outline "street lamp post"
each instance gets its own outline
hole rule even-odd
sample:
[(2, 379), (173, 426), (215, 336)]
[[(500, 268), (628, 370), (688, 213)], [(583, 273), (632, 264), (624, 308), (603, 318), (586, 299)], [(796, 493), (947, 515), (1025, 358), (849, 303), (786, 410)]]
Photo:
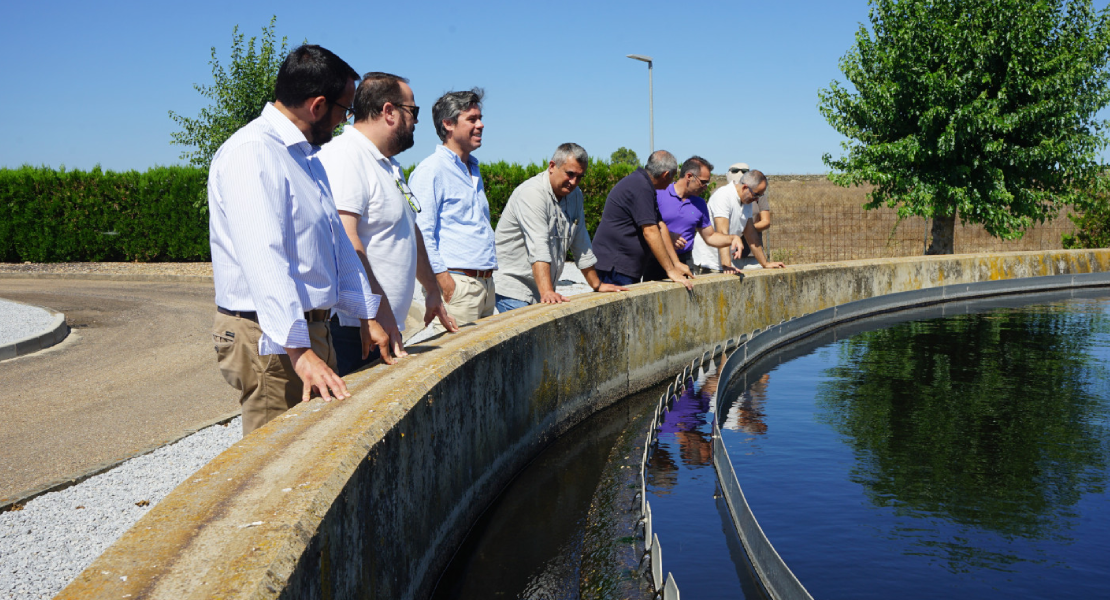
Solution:
[(648, 56), (634, 54), (630, 54), (626, 57), (639, 61), (646, 62), (648, 66), (649, 76), (649, 116), (650, 148), (649, 155), (654, 152), (654, 138), (653, 115), (653, 101), (652, 78), (652, 69), (653, 61), (652, 57)]

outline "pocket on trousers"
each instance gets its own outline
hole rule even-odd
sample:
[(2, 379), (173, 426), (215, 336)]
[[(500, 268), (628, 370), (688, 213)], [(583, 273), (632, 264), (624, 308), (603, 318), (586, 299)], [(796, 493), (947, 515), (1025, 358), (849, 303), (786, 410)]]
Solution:
[(236, 363), (241, 362), (241, 352), (237, 351), (235, 338), (225, 335), (230, 332), (212, 333), (217, 362), (222, 376), (234, 389), (243, 390), (243, 384), (241, 370), (242, 366)]

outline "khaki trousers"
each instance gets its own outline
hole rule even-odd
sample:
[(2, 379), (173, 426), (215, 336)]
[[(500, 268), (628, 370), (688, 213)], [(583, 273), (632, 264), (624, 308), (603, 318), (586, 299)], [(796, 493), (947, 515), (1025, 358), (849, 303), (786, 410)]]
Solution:
[[(217, 313), (212, 333), (218, 365), (222, 375), (231, 386), (240, 391), (244, 435), (260, 427), (302, 401), (303, 382), (295, 372), (287, 354), (262, 356), (258, 355), (258, 344), (262, 334), (259, 324), (251, 320)], [(335, 371), (336, 357), (327, 324), (323, 322), (311, 322), (308, 326), (312, 350)]]
[[(448, 314), (455, 318), (457, 325), (461, 326), (466, 323), (470, 323), (494, 314), (496, 301), (494, 289), (494, 282), (492, 277), (480, 278), (474, 278), (456, 273), (449, 272), (455, 283), (455, 291), (450, 301), (445, 304)], [(444, 333), (447, 329), (436, 318), (432, 324), (436, 334)]]

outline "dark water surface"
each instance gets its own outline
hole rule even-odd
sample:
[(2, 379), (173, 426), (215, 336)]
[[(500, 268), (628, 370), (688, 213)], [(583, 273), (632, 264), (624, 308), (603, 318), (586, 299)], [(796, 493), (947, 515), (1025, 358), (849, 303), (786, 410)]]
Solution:
[[(627, 398), (593, 416), (558, 438), (518, 475), (480, 518), (440, 579), (433, 596), (436, 600), (481, 598), (574, 599), (582, 597), (613, 598), (636, 597), (640, 587), (638, 579), (619, 566), (619, 558), (610, 555), (631, 544), (619, 539), (635, 530), (630, 512), (631, 492), (627, 491), (634, 472), (628, 465), (637, 463), (641, 451), (623, 447), (642, 440), (650, 422), (651, 408), (666, 388), (665, 384)], [(612, 487), (627, 493), (620, 506), (612, 506)]]
[[(771, 354), (734, 376), (726, 389), (716, 390), (720, 357), (693, 374), (661, 426), (646, 472), (655, 533), (659, 536), (665, 573), (672, 573), (685, 599), (763, 598), (723, 504), (711, 461), (709, 420), (715, 417), (749, 503), (775, 548), (815, 598), (1110, 598), (1110, 298), (1104, 290), (996, 298), (896, 312), (842, 325)], [(435, 598), (635, 598), (647, 596), (627, 562), (639, 552), (628, 538), (628, 490), (638, 449), (628, 440), (642, 439), (659, 387), (620, 402), (566, 433), (521, 473), (476, 525), (441, 581)], [(710, 412), (718, 392), (720, 411)]]
[[(1097, 598), (1110, 596), (1110, 416), (1110, 299), (1078, 298), (1072, 300), (990, 310), (991, 301), (945, 307), (944, 312), (966, 310), (976, 313), (939, 317), (923, 313), (883, 317), (887, 322), (915, 318), (803, 351), (800, 357), (749, 369), (743, 385), (722, 395), (722, 435), (750, 505), (772, 543), (815, 598)], [(1015, 305), (1017, 298), (992, 302)]]

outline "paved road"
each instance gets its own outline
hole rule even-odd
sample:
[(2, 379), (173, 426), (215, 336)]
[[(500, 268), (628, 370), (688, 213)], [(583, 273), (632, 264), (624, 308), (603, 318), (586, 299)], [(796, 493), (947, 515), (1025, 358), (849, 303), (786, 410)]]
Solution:
[(3, 278), (0, 274), (0, 298), (49, 307), (65, 313), (72, 332), (60, 345), (37, 353), (0, 362), (0, 488), (0, 498), (81, 473), (105, 461), (124, 459), (139, 451), (177, 437), (189, 429), (239, 410), (236, 394), (217, 372), (209, 331), (214, 316), (212, 284)]

